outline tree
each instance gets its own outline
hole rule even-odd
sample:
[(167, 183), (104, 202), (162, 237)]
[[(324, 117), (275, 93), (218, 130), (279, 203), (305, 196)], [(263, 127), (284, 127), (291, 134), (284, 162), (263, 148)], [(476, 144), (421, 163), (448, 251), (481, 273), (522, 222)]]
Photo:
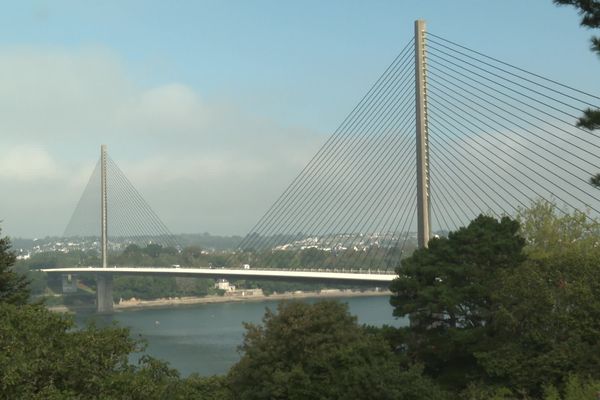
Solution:
[(523, 248), (526, 241), (518, 235), (519, 223), (507, 217), (497, 220), (491, 217), (480, 215), (467, 226), (449, 234), (447, 238), (435, 238), (430, 240), (428, 248), (417, 250), (397, 270), (398, 276), (389, 287), (392, 292), (391, 302), (395, 316), (410, 316), (412, 326), (401, 329), (399, 348), (405, 349), (407, 357), (414, 362), (423, 363), (427, 374), (445, 387), (455, 390), (464, 389), (470, 381), (484, 378), (485, 374), (474, 355), (484, 343), (495, 314), (494, 291), (502, 271), (516, 269), (524, 261)]
[[(197, 398), (214, 400), (229, 399), (223, 378), (208, 380), (198, 378), (181, 380), (177, 371), (169, 368), (167, 363), (146, 356), (142, 357), (138, 365), (129, 365), (129, 357), (132, 352), (142, 351), (145, 347), (142, 342), (130, 338), (128, 329), (115, 327), (99, 328), (92, 324), (83, 329), (76, 329), (71, 317), (49, 312), (42, 304), (27, 304), (29, 293), (27, 280), (10, 269), (15, 261), (15, 256), (10, 251), (10, 241), (3, 237), (0, 241), (0, 399), (28, 399), (128, 399), (132, 400), (161, 399), (180, 399)], [(214, 389), (215, 396), (203, 395)]]
[(229, 379), (234, 396), (238, 399), (391, 399), (440, 399), (441, 393), (415, 369), (401, 373), (395, 357), (386, 343), (379, 335), (369, 333), (357, 324), (356, 319), (348, 313), (347, 305), (331, 301), (323, 301), (312, 304), (293, 302), (279, 303), (277, 313), (267, 310), (262, 325), (245, 324), (247, 332), (240, 350), (243, 354), (241, 360), (230, 370)]
[(100, 330), (93, 327), (80, 331), (71, 331), (74, 325), (72, 321), (60, 315), (51, 313), (39, 305), (27, 305), (17, 306), (5, 303), (0, 303), (0, 392), (5, 399), (44, 398), (59, 394), (72, 396), (101, 393), (103, 384), (109, 375), (127, 368), (128, 354), (136, 349), (136, 343), (129, 339), (127, 329), (114, 329)]
[(561, 396), (558, 390), (552, 386), (546, 388), (544, 398), (544, 400), (584, 400), (598, 398), (600, 391), (600, 381), (595, 381), (587, 379), (582, 379), (575, 375), (570, 375), (564, 389), (564, 396)]
[(137, 366), (129, 364), (129, 354), (144, 350), (143, 343), (130, 338), (128, 329), (115, 327), (99, 328), (93, 325), (76, 330), (70, 318), (50, 312), (40, 305), (26, 305), (18, 306), (0, 302), (0, 399), (14, 400), (47, 399), (119, 399), (138, 400), (157, 399), (172, 400), (197, 399), (220, 400), (231, 399), (223, 378), (208, 378), (192, 377), (182, 380), (177, 371), (169, 367), (167, 363), (148, 356), (142, 356)]
[(465, 228), (449, 234), (448, 239), (432, 239), (428, 249), (419, 250), (398, 269), (399, 277), (391, 284), (396, 315), (411, 315), (412, 326), (385, 332), (392, 344), (401, 351), (408, 363), (423, 363), (425, 374), (443, 387), (459, 392), (467, 399), (561, 399), (559, 393), (570, 399), (586, 398), (572, 395), (577, 385), (569, 387), (571, 378), (590, 380), (594, 385), (580, 386), (582, 394), (600, 381), (600, 274), (600, 230), (598, 222), (579, 212), (560, 216), (552, 203), (539, 202), (520, 214), (519, 222), (504, 218), (500, 221), (480, 216)]
[(158, 258), (161, 254), (163, 250), (162, 246), (158, 244), (150, 243), (143, 250), (146, 254), (153, 258)]
[(185, 264), (190, 266), (194, 266), (199, 264), (202, 257), (203, 249), (199, 246), (189, 246), (184, 248), (182, 253)]
[(11, 245), (8, 237), (0, 237), (0, 302), (7, 302), (13, 304), (24, 304), (28, 301), (30, 293), (28, 286), (28, 281), (24, 275), (18, 274), (13, 270), (16, 259), (15, 255), (10, 250)]
[(186, 378), (180, 390), (181, 395), (181, 399), (217, 400), (233, 400), (234, 398), (230, 390), (226, 376), (220, 376), (202, 377), (196, 374), (193, 374), (187, 378)]
[(517, 217), (521, 226), (520, 234), (525, 238), (527, 244), (525, 251), (530, 259), (546, 259), (563, 256), (567, 253), (585, 255), (591, 258), (600, 258), (600, 247), (598, 243), (600, 236), (600, 222), (589, 217), (586, 213), (576, 210), (571, 214), (565, 214), (558, 211), (555, 203), (543, 201), (534, 202), (529, 208), (520, 210)]
[[(600, 28), (600, 1), (596, 0), (554, 0), (554, 3), (560, 5), (570, 5), (576, 7), (581, 17), (580, 25), (590, 28)], [(583, 115), (577, 123), (577, 126), (592, 130), (600, 129), (600, 110), (589, 108), (583, 111)], [(591, 50), (600, 56), (600, 37), (596, 36), (592, 36), (591, 41)], [(590, 183), (594, 186), (600, 188), (600, 174), (597, 174), (590, 178)]]
[(529, 209), (521, 212), (522, 232), (528, 244), (525, 250), (530, 257), (521, 267), (499, 278), (494, 297), (499, 306), (492, 324), (494, 339), (490, 346), (476, 356), (491, 377), (513, 387), (518, 387), (532, 394), (540, 395), (546, 385), (563, 388), (573, 376), (600, 378), (600, 343), (597, 338), (600, 331), (600, 249), (600, 224), (581, 212), (565, 215), (559, 213), (553, 204), (539, 201)]
[(474, 356), (486, 372), (492, 382), (499, 382), (509, 387), (518, 388), (527, 394), (540, 396), (544, 386), (550, 385), (562, 387), (570, 374), (600, 379), (600, 343), (597, 338), (600, 331), (600, 279), (598, 275), (599, 261), (571, 253), (542, 260), (531, 260), (512, 273), (501, 277), (497, 283), (498, 287), (494, 300), (500, 305), (489, 327), (494, 336), (488, 339), (486, 347), (479, 350)]
[(125, 249), (124, 248), (123, 255), (128, 256), (137, 256), (141, 254), (142, 252), (142, 250), (139, 245), (135, 244), (129, 244)]

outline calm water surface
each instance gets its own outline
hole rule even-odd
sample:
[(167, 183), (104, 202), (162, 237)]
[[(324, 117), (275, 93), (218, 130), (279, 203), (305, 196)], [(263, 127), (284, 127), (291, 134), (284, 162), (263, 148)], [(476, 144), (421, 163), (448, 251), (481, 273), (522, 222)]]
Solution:
[[(146, 352), (155, 357), (167, 361), (184, 376), (196, 372), (202, 375), (224, 374), (240, 357), (236, 349), (242, 342), (244, 330), (242, 322), (260, 323), (266, 307), (276, 309), (278, 301), (264, 301), (262, 302), (201, 304), (197, 305), (165, 309), (151, 309), (131, 311), (122, 311), (110, 316), (96, 316), (80, 314), (76, 318), (80, 325), (90, 318), (96, 319), (99, 324), (109, 324), (115, 321), (121, 326), (130, 327), (132, 336), (146, 338), (148, 345)], [(337, 300), (347, 303), (352, 314), (357, 316), (359, 323), (381, 326), (385, 324), (396, 326), (404, 325), (406, 321), (394, 318), (388, 296), (341, 298)], [(314, 299), (306, 299), (305, 302), (314, 302)]]

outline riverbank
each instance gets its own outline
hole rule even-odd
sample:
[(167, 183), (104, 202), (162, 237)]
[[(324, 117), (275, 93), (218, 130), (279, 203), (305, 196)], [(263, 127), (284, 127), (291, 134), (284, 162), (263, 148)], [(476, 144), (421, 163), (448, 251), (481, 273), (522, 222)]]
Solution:
[[(273, 301), (299, 299), (319, 299), (353, 297), (391, 296), (391, 292), (384, 290), (374, 290), (356, 291), (348, 289), (324, 289), (319, 292), (303, 291), (276, 293), (265, 295), (259, 290), (255, 289), (221, 296), (187, 297), (163, 298), (148, 300), (143, 300), (134, 298), (120, 301), (114, 304), (114, 311), (154, 308), (169, 308), (200, 304), (223, 303), (246, 302)], [(75, 307), (60, 305), (46, 307), (52, 312), (65, 313), (73, 313), (79, 311), (93, 311), (94, 305), (77, 306)]]
[(311, 298), (322, 299), (328, 298), (353, 297), (390, 296), (390, 292), (386, 290), (373, 290), (359, 291), (331, 289), (318, 292), (312, 292), (302, 291), (279, 293), (274, 293), (268, 296), (261, 293), (241, 294), (218, 296), (192, 297), (166, 298), (150, 300), (131, 299), (127, 300), (122, 300), (114, 305), (114, 310), (122, 310), (152, 308), (165, 308), (189, 305), (216, 303), (243, 302), (268, 301), (286, 300), (293, 299), (307, 299)]

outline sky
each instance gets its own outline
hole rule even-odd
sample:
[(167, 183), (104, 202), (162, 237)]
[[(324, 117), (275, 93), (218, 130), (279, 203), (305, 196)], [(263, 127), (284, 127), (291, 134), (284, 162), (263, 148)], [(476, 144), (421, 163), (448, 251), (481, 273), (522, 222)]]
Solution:
[(428, 31), (529, 70), (592, 93), (600, 93), (600, 59), (589, 51), (589, 38), (594, 32), (581, 28), (575, 9), (554, 6), (551, 0), (514, 0), (280, 1), (276, 0), (234, 1), (60, 1), (3, 1), (0, 19), (0, 216), (2, 232), (13, 237), (42, 237), (62, 234), (97, 161), (101, 144), (107, 144), (109, 154), (173, 233), (245, 234), (283, 191), (413, 35), (414, 19), (426, 19)]

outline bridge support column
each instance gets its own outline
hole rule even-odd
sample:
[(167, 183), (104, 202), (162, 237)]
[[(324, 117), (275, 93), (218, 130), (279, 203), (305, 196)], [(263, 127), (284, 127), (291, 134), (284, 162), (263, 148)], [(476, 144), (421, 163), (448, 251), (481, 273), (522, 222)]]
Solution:
[(430, 235), (430, 195), (428, 134), (427, 115), (427, 72), (425, 42), (425, 21), (418, 19), (415, 23), (415, 74), (416, 86), (416, 139), (417, 203), (418, 229), (418, 248), (427, 248)]
[[(106, 145), (102, 145), (101, 148), (101, 231), (101, 256), (102, 268), (107, 268), (108, 244), (107, 215), (107, 156)], [(96, 301), (96, 305), (97, 313), (104, 314), (108, 314), (113, 312), (112, 282), (112, 274), (97, 274), (96, 279), (97, 284)]]
[(101, 155), (100, 159), (101, 167), (101, 259), (103, 268), (107, 268), (108, 245), (107, 208), (108, 199), (107, 192), (107, 150), (106, 145), (101, 145)]
[(113, 283), (113, 278), (111, 274), (97, 274), (96, 279), (97, 284), (96, 299), (96, 305), (97, 313), (102, 314), (109, 314), (113, 312), (113, 297), (112, 293)]

